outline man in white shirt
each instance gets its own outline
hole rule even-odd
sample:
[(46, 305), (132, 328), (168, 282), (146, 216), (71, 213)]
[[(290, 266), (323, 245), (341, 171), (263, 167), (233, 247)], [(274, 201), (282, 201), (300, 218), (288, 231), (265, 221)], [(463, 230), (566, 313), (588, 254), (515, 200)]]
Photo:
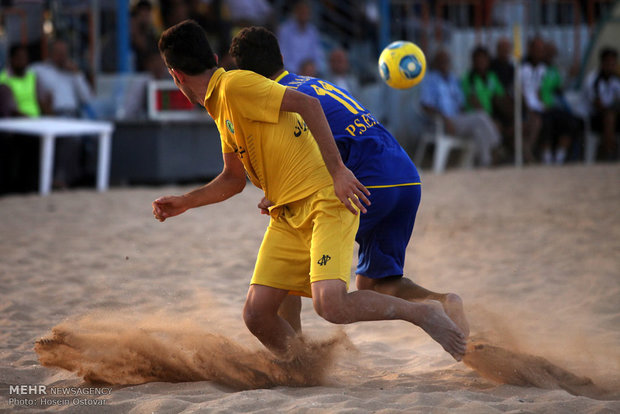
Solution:
[(52, 43), (50, 51), (50, 58), (48, 61), (34, 64), (31, 68), (35, 71), (43, 89), (51, 95), (52, 99), (52, 111), (55, 115), (76, 117), (80, 115), (81, 109), (92, 100), (92, 91), (84, 75), (79, 69), (75, 63), (70, 59), (68, 45), (64, 40), (58, 39)]
[(539, 149), (543, 164), (562, 164), (566, 161), (572, 144), (576, 138), (576, 134), (579, 128), (577, 121), (568, 110), (549, 96), (551, 96), (558, 91), (550, 87), (556, 81), (561, 82), (558, 71), (553, 69), (554, 45), (537, 36), (530, 41), (528, 48), (528, 55), (521, 67), (522, 93), (526, 110), (526, 118), (524, 128), (524, 136), (523, 151), (525, 162), (532, 162), (534, 158), (534, 150)]
[[(51, 97), (51, 113), (57, 116), (74, 118), (81, 117), (82, 111), (87, 108), (93, 97), (92, 91), (84, 75), (70, 58), (68, 43), (61, 39), (55, 39), (51, 45), (49, 60), (31, 65), (31, 68), (36, 74), (43, 91)], [(64, 188), (78, 183), (85, 175), (85, 170), (83, 166), (83, 158), (86, 153), (84, 140), (73, 137), (64, 137), (57, 141), (55, 156), (54, 180), (53, 185), (57, 188)]]
[(620, 77), (618, 74), (618, 53), (615, 49), (606, 47), (601, 50), (600, 55), (600, 64), (599, 69), (592, 71), (586, 79), (586, 96), (590, 109), (591, 120), (593, 129), (601, 133), (602, 141), (601, 145), (603, 153), (601, 157), (605, 160), (618, 160), (618, 154), (616, 138), (616, 134), (620, 133)]

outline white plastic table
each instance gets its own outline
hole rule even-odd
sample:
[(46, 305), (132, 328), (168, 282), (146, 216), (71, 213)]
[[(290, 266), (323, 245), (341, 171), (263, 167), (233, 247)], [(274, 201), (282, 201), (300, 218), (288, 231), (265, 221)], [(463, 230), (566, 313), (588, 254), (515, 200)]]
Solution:
[(108, 188), (110, 164), (111, 136), (115, 126), (111, 122), (64, 118), (38, 117), (40, 118), (12, 118), (0, 119), (0, 131), (41, 137), (39, 191), (40, 195), (46, 195), (50, 192), (52, 179), (55, 144), (56, 137), (72, 136), (81, 137), (87, 135), (97, 135), (98, 141), (97, 191), (104, 191)]

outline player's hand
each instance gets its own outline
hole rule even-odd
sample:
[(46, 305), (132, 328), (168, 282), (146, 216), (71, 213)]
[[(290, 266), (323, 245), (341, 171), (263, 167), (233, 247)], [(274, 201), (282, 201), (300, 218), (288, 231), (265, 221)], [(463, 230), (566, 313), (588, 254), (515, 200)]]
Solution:
[(357, 215), (357, 210), (353, 207), (352, 203), (359, 208), (362, 213), (366, 213), (367, 211), (361, 201), (363, 201), (367, 206), (371, 204), (367, 197), (371, 194), (364, 185), (360, 183), (351, 171), (347, 168), (343, 167), (334, 174), (333, 177), (334, 187), (336, 195), (348, 210)]
[(260, 213), (265, 215), (269, 215), (269, 210), (268, 208), (274, 204), (264, 196), (260, 202), (259, 202), (257, 206), (260, 210)]
[(152, 203), (154, 217), (160, 221), (160, 222), (164, 222), (167, 218), (176, 216), (186, 211), (189, 207), (186, 197), (178, 196), (165, 196), (160, 198), (159, 198)]

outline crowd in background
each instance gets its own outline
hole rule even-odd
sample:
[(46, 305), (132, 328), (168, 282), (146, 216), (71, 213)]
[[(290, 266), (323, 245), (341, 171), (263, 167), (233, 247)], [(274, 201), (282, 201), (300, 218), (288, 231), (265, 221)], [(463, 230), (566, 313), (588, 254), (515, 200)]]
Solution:
[[(164, 29), (188, 18), (194, 19), (206, 30), (224, 68), (233, 69), (235, 64), (228, 55), (228, 48), (233, 35), (244, 26), (260, 25), (271, 29), (278, 36), (286, 70), (304, 75), (322, 77), (357, 96), (365, 74), (351, 69), (347, 41), (326, 46), (321, 37), (322, 32), (315, 22), (311, 2), (301, 1), (286, 3), (284, 18), (277, 21), (272, 0), (160, 0), (156, 2), (138, 0), (132, 2), (129, 31), (133, 71), (148, 73), (153, 79), (166, 79), (170, 76), (157, 50), (157, 40)], [(523, 90), (524, 157), (526, 162), (557, 164), (580, 159), (584, 128), (591, 128), (601, 135), (599, 159), (618, 160), (617, 136), (620, 126), (620, 82), (617, 50), (607, 47), (602, 50), (598, 68), (586, 77), (583, 99), (588, 103), (587, 119), (576, 114), (564, 95), (563, 80), (555, 63), (556, 45), (538, 36), (529, 40), (526, 57), (520, 62)], [(484, 167), (513, 160), (514, 124), (514, 68), (511, 39), (501, 38), (493, 52), (480, 45), (472, 51), (470, 68), (456, 72), (451, 66), (449, 53), (441, 48), (430, 57), (428, 72), (420, 87), (420, 103), (426, 116), (442, 118), (447, 132), (475, 140), (477, 164)], [(31, 62), (29, 56), (32, 49), (20, 44), (10, 45), (7, 63), (0, 73), (0, 116), (41, 116), (98, 117), (91, 104), (94, 95), (92, 78), (71, 59), (70, 43), (59, 37), (50, 42), (45, 61)], [(62, 140), (56, 153), (55, 187), (70, 186), (81, 181), (89, 154), (88, 141), (85, 148), (81, 140)], [(103, 38), (101, 72), (114, 72), (116, 63), (113, 38)], [(376, 41), (376, 9), (363, 9), (368, 31)], [(3, 161), (5, 166), (15, 162), (16, 156)], [(326, 7), (330, 7), (330, 1), (324, 1)]]
[[(577, 101), (569, 102), (564, 87), (565, 83), (555, 62), (557, 50), (555, 45), (539, 36), (529, 39), (526, 57), (519, 63), (522, 96), (523, 154), (525, 163), (563, 164), (568, 161), (574, 161), (583, 159), (583, 142), (585, 130), (590, 128), (601, 136), (599, 160), (618, 161), (618, 134), (620, 130), (620, 67), (618, 63), (618, 50), (605, 46), (600, 52), (598, 68), (588, 74), (582, 91), (578, 92)], [(503, 38), (498, 41), (494, 56), (484, 46), (478, 46), (472, 51), (470, 68), (461, 74), (454, 73), (450, 66), (450, 55), (444, 50), (440, 50), (434, 55), (429, 73), (421, 85), (421, 104), (426, 113), (441, 117), (448, 132), (457, 135), (469, 137), (475, 141), (479, 165), (485, 166), (506, 162), (514, 158), (514, 97), (515, 93), (514, 76), (515, 68), (510, 57), (512, 48), (509, 39)], [(576, 107), (585, 107), (585, 113)]]

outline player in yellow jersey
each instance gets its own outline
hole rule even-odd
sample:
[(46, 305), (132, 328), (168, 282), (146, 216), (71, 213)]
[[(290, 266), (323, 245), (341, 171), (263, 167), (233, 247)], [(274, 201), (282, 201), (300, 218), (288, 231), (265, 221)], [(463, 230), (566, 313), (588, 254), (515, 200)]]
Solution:
[(184, 21), (166, 30), (160, 38), (159, 49), (176, 85), (191, 102), (203, 105), (216, 122), (221, 137), (224, 166), (222, 173), (208, 184), (181, 196), (166, 196), (153, 201), (153, 214), (160, 222), (190, 209), (222, 201), (242, 191), (246, 182), (246, 174), (274, 205), (270, 207), (270, 222), (261, 245), (244, 309), (243, 316), (247, 327), (265, 346), (277, 354), (285, 354), (297, 335), (289, 323), (278, 315), (278, 307), (289, 293), (310, 296), (318, 315), (333, 323), (346, 324), (361, 321), (402, 319), (421, 327), (449, 353), (459, 361), (465, 352), (465, 339), (463, 333), (448, 317), (439, 303), (415, 303), (373, 291), (347, 292), (354, 241), (359, 222), (357, 210), (366, 211), (361, 201), (367, 202), (368, 191), (343, 164), (330, 129), (318, 100), (248, 71), (226, 71), (216, 67), (216, 58), (201, 27), (193, 21)]

